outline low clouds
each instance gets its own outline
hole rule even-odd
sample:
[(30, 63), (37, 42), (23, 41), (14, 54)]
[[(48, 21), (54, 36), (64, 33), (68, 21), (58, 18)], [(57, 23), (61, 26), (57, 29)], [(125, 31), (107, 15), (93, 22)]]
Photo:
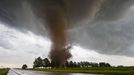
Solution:
[[(1, 26), (0, 31), (1, 29), (0, 34), (1, 32), (0, 36), (1, 40), (0, 38), (1, 42), (1, 45), (0, 43), (1, 47), (5, 47), (6, 49), (6, 45), (8, 48), (8, 45), (10, 49), (14, 49), (18, 48), (22, 46), (23, 47), (24, 46), (29, 48), (30, 46), (31, 48), (36, 46), (36, 47), (40, 48), (44, 47), (44, 44), (46, 44), (50, 45), (51, 44), (49, 41), (49, 43), (44, 40), (47, 39), (40, 36), (37, 36), (31, 32), (29, 31), (27, 31), (27, 34), (23, 33), (19, 31), (8, 27), (3, 25), (4, 24), (0, 24), (0, 28)], [(26, 42), (27, 41), (29, 42)]]
[(16, 65), (16, 67), (21, 67), (22, 64), (26, 63), (32, 67), (33, 60), (37, 57), (40, 56), (44, 57), (48, 57), (48, 55), (51, 43), (47, 38), (44, 38), (40, 36), (37, 36), (31, 32), (27, 32), (27, 34), (20, 32), (16, 30), (3, 25), (4, 24), (0, 24), (0, 66), (3, 63), (7, 64), (11, 64), (9, 66), (15, 67), (15, 63)]

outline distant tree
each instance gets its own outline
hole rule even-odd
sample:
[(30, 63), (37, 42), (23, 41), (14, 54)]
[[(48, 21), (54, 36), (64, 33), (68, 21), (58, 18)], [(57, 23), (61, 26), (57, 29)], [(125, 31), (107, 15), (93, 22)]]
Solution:
[(69, 63), (69, 67), (73, 67), (74, 63), (73, 65), (73, 61), (70, 61)]
[(112, 66), (108, 63), (106, 63), (105, 65), (106, 67), (110, 67)]
[(92, 67), (98, 67), (99, 66), (98, 63), (91, 63)]
[(22, 69), (27, 69), (28, 66), (25, 64), (23, 64)]
[(100, 67), (111, 67), (111, 65), (109, 63), (101, 62), (99, 64)]
[(69, 67), (69, 62), (67, 61), (66, 60), (64, 68), (65, 67)]
[(77, 64), (77, 67), (81, 67), (81, 65), (79, 61)]
[(77, 67), (77, 63), (75, 62), (73, 62), (73, 67)]
[(43, 64), (42, 59), (43, 58), (39, 57), (38, 58), (37, 57), (33, 63), (33, 65), (34, 63), (33, 68), (39, 67), (43, 67)]
[(50, 63), (51, 64), (49, 60), (47, 59), (49, 58), (46, 58), (42, 60), (43, 67), (50, 67)]
[(116, 67), (125, 67), (123, 65), (119, 65)]
[(91, 67), (89, 62), (86, 61), (85, 63), (85, 67)]
[(56, 60), (51, 60), (51, 64), (50, 64), (52, 68), (58, 68), (60, 64), (55, 61)]
[(105, 67), (105, 62), (100, 62), (99, 65), (101, 67)]

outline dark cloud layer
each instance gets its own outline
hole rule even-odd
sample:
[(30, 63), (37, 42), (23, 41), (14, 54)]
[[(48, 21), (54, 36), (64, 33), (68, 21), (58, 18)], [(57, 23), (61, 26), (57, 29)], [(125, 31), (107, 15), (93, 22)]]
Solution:
[[(129, 11), (134, 2), (134, 0), (63, 0), (64, 3), (54, 3), (60, 5), (64, 8), (70, 25), (69, 26), (69, 33), (71, 36), (71, 40), (72, 40), (74, 44), (78, 44), (83, 47), (96, 50), (98, 52), (106, 54), (117, 54), (122, 55), (133, 56), (132, 54), (134, 53), (133, 50), (134, 39), (133, 38), (133, 24), (134, 24), (132, 20), (133, 20), (132, 16), (134, 11)], [(42, 35), (47, 35), (46, 29), (42, 23), (42, 19), (41, 18), (37, 18), (35, 14), (32, 9), (33, 9), (30, 1), (28, 3), (27, 0), (19, 0), (21, 1), (15, 0), (0, 0), (0, 21), (7, 24), (8, 26), (13, 27), (19, 30), (24, 31), (31, 31), (37, 34)], [(116, 21), (123, 17), (124, 17), (125, 14), (128, 14), (128, 10), (129, 12), (129, 18), (118, 21)], [(59, 2), (62, 0), (57, 0), (55, 1)], [(91, 22), (88, 24), (86, 23)], [(46, 1), (48, 0), (44, 0)]]
[(80, 44), (82, 46), (86, 48), (95, 50), (100, 53), (104, 54), (121, 55), (133, 56), (134, 50), (133, 52), (134, 46), (133, 48), (134, 44), (134, 32), (133, 28), (134, 28), (133, 16), (134, 18), (133, 14), (134, 10), (131, 10), (129, 13), (129, 15), (125, 17), (120, 20), (111, 22), (104, 22), (106, 21), (97, 22), (88, 26), (84, 27), (85, 28), (81, 28), (78, 30), (73, 30), (72, 36), (76, 36), (71, 39), (75, 40), (76, 44)]
[(97, 15), (97, 19), (102, 20), (108, 21), (108, 20), (112, 21), (110, 20), (117, 20), (124, 16), (125, 14), (126, 13), (127, 13), (130, 7), (134, 4), (134, 0), (107, 0), (109, 1), (105, 1), (104, 4), (103, 4), (101, 9), (100, 9), (98, 14)]

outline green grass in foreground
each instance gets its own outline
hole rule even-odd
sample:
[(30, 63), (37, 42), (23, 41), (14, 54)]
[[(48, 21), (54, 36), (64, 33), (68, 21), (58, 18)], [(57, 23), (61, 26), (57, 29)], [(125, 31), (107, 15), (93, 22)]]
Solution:
[(0, 75), (7, 75), (9, 69), (0, 69)]
[(134, 67), (108, 67), (110, 68), (106, 67), (93, 67), (89, 68), (62, 68), (48, 69), (32, 69), (36, 71), (41, 71), (54, 72), (63, 72), (76, 73), (83, 73), (96, 74), (107, 74), (118, 75), (116, 74), (121, 75), (134, 75)]

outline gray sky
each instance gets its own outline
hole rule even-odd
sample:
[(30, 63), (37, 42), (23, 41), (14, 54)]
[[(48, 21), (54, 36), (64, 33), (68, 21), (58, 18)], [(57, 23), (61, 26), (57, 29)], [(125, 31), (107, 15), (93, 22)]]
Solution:
[(75, 42), (86, 48), (95, 50), (96, 51), (103, 54), (119, 55), (134, 56), (133, 53), (134, 55), (134, 29), (133, 31), (134, 25), (134, 21), (133, 23), (134, 17), (134, 7), (131, 7), (127, 14), (126, 14), (120, 19), (113, 21), (98, 21), (94, 23), (88, 24), (84, 26), (83, 26), (78, 29), (77, 28), (72, 30), (72, 36), (74, 37), (72, 37)]
[[(73, 49), (72, 47), (71, 52), (73, 56), (70, 60), (78, 61), (101, 62), (107, 62), (113, 65), (130, 65), (134, 66), (134, 20), (134, 5), (133, 7), (134, 0), (109, 0), (110, 2), (106, 1), (101, 7), (101, 3), (97, 0), (95, 0), (99, 6), (94, 5), (90, 7), (88, 3), (86, 3), (90, 0), (84, 0), (83, 2), (83, 6), (80, 6), (79, 4), (81, 4), (81, 0), (75, 0), (78, 1), (78, 5), (77, 4), (71, 10), (75, 9), (75, 7), (79, 6), (82, 8), (80, 9), (74, 10), (74, 12), (68, 14), (71, 15), (70, 20), (78, 23), (74, 23), (70, 29), (68, 29), (68, 34), (71, 35), (67, 38), (70, 40), (73, 45)], [(38, 18), (36, 18), (31, 9), (31, 6), (25, 2), (26, 1), (20, 0), (23, 2), (18, 2), (17, 0), (11, 1), (10, 5), (9, 2), (4, 0), (3, 1), (1, 0), (0, 5), (0, 67), (8, 67), (6, 66), (13, 67), (21, 67), (23, 63), (24, 64), (28, 64), (31, 68), (35, 58), (39, 56), (44, 57), (48, 57), (48, 54), (50, 49), (51, 43), (48, 37), (47, 31), (44, 26), (40, 21)], [(92, 14), (87, 14), (90, 13), (96, 13), (99, 9), (99, 13), (92, 17), (95, 19), (89, 19)], [(89, 11), (89, 13), (87, 9), (84, 10), (85, 7), (89, 7), (89, 9), (94, 11)], [(88, 23), (88, 20), (92, 20), (92, 22)], [(77, 12), (79, 14), (76, 14), (76, 10)], [(78, 12), (78, 11), (82, 11), (83, 12)], [(71, 3), (72, 0), (70, 0)]]

